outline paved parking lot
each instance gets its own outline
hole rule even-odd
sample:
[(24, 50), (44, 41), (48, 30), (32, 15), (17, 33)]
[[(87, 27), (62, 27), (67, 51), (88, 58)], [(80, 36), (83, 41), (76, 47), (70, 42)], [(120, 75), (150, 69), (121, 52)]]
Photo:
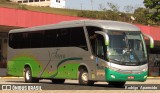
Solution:
[[(39, 93), (43, 91), (45, 93), (58, 93), (56, 92), (63, 93), (61, 92), (68, 93), (74, 92), (79, 93), (83, 92), (92, 93), (96, 93), (94, 92), (103, 93), (111, 92), (114, 93), (129, 93), (127, 92), (134, 93), (140, 93), (138, 92), (147, 93), (158, 93), (160, 92), (160, 78), (155, 78), (149, 79), (145, 82), (127, 82), (125, 86), (123, 87), (118, 88), (111, 86), (107, 85), (107, 83), (105, 82), (98, 82), (93, 86), (84, 86), (78, 85), (78, 81), (76, 80), (67, 80), (66, 79), (65, 84), (52, 84), (50, 80), (41, 80), (40, 83), (24, 83), (24, 79), (23, 78), (11, 77), (1, 77), (0, 80), (0, 87), (2, 87), (2, 85), (12, 85), (12, 87), (14, 86), (41, 86), (41, 89), (43, 90), (27, 90), (23, 91), (19, 90), (14, 91), (12, 90), (2, 90), (0, 91), (5, 91), (6, 93), (15, 92), (30, 92)], [(139, 86), (146, 87), (146, 85), (153, 88), (148, 90), (136, 90), (136, 87), (141, 87)], [(157, 89), (155, 89), (154, 90), (154, 86), (156, 88), (157, 86)], [(16, 89), (15, 87), (13, 88)], [(159, 90), (157, 90), (158, 88)]]
[(0, 77), (5, 76), (6, 76), (7, 69), (5, 68), (0, 68)]

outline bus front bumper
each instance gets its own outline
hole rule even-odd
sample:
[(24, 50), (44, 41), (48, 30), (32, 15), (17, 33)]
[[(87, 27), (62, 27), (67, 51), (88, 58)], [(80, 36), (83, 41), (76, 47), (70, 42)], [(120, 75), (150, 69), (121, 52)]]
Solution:
[(139, 81), (143, 82), (146, 81), (147, 77), (148, 71), (143, 72), (139, 74), (126, 74), (114, 71), (108, 68), (105, 68), (105, 74), (106, 72), (105, 77), (106, 81)]

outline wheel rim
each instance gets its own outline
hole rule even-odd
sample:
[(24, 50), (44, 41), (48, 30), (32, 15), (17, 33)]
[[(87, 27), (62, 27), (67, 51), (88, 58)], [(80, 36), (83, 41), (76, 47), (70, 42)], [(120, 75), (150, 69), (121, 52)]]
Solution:
[(86, 82), (88, 81), (88, 73), (84, 72), (82, 75), (82, 80)]
[(29, 80), (31, 75), (30, 72), (31, 71), (26, 71), (26, 79)]

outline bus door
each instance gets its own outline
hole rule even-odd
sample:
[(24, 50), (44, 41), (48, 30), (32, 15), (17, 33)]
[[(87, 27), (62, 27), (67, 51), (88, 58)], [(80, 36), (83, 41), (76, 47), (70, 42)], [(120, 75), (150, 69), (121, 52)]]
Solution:
[(103, 36), (99, 34), (96, 34), (95, 45), (95, 51), (96, 59), (95, 57), (96, 67), (96, 72), (97, 80), (105, 80), (105, 65), (106, 54), (105, 50), (106, 52), (106, 47), (104, 41), (105, 41)]

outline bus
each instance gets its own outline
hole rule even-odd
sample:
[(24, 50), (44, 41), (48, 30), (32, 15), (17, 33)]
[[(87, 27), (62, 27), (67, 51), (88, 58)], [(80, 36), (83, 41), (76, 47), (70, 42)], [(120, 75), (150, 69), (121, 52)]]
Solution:
[(153, 48), (154, 46), (154, 41), (151, 36), (142, 33), (139, 28), (131, 24), (123, 22), (104, 20), (75, 20), (73, 21), (66, 21), (55, 24), (53, 24), (28, 28), (17, 29), (9, 31), (9, 38), (7, 64), (7, 74), (11, 76), (23, 76), (26, 83), (36, 83), (43, 79), (48, 79), (52, 81), (52, 83), (64, 83), (65, 79), (78, 80), (80, 85), (92, 85), (96, 82), (101, 81), (108, 82), (108, 84), (115, 86), (123, 86), (128, 81), (146, 81), (148, 73), (148, 62), (146, 46), (144, 36), (150, 40), (150, 47)]

